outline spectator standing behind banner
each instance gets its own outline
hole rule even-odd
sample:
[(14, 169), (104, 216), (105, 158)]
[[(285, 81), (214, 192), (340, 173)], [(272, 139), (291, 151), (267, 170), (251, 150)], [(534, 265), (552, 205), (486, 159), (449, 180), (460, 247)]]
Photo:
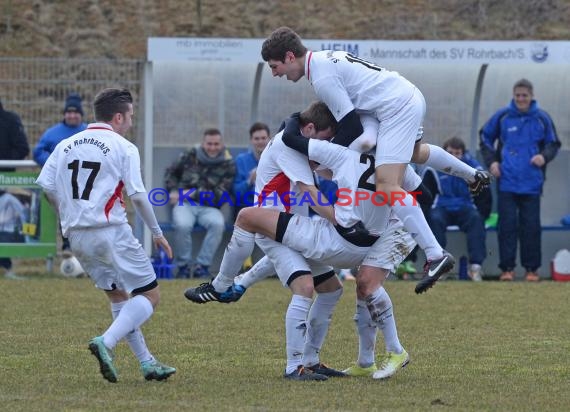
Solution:
[(548, 113), (540, 109), (537, 102), (533, 98), (533, 84), (525, 78), (514, 83), (513, 98), (508, 106), (497, 111), (480, 130), (480, 148), (489, 170), (498, 180), (498, 216), (499, 266), (502, 271), (500, 279), (504, 281), (512, 281), (515, 277), (517, 242), (520, 242), (520, 253), (521, 265), (525, 268), (527, 281), (538, 281), (541, 277), (536, 273), (541, 264), (541, 240), (540, 199), (544, 182), (546, 164), (555, 158), (560, 145), (554, 125)]
[[(23, 160), (30, 152), (26, 134), (19, 116), (12, 112), (4, 110), (0, 100), (0, 160)], [(0, 202), (0, 213), (7, 218), (8, 208), (9, 204), (17, 208), (15, 201), (19, 203), (16, 198), (6, 192), (2, 194)], [(22, 279), (13, 272), (11, 257), (0, 257), (0, 267), (4, 268), (5, 272), (4, 277), (12, 279)], [(13, 168), (0, 168), (0, 171), (10, 172), (16, 170)], [(7, 241), (4, 237), (0, 239), (0, 243)]]
[(269, 142), (270, 134), (270, 129), (265, 123), (257, 122), (251, 126), (249, 131), (251, 148), (245, 153), (241, 153), (235, 158), (236, 174), (233, 186), (234, 194), (236, 197), (236, 216), (241, 208), (253, 205), (255, 188), (256, 171), (261, 154)]
[[(63, 120), (47, 129), (43, 134), (33, 150), (33, 159), (42, 167), (59, 142), (80, 132), (87, 128), (87, 124), (83, 122), (83, 118), (84, 114), (82, 106), (82, 99), (78, 94), (72, 93), (66, 99), (63, 111)], [(68, 239), (62, 236), (62, 249), (65, 253), (65, 257), (70, 257), (70, 247)]]
[(192, 231), (196, 223), (206, 228), (206, 234), (198, 255), (196, 259), (196, 264), (192, 272), (193, 276), (199, 278), (210, 277), (209, 267), (221, 241), (225, 225), (225, 218), (220, 209), (224, 204), (232, 204), (233, 200), (230, 195), (235, 175), (235, 164), (230, 154), (225, 148), (221, 132), (217, 129), (213, 128), (205, 130), (201, 146), (183, 152), (178, 159), (165, 172), (165, 187), (170, 193), (170, 201), (173, 206), (172, 213), (176, 241), (174, 245), (176, 261), (178, 268), (177, 277), (190, 277), (192, 261)]
[[(477, 197), (479, 203), (475, 203), (467, 184), (463, 179), (442, 173), (437, 171), (438, 186), (432, 193), (438, 193), (428, 220), (435, 237), (444, 248), (447, 244), (446, 231), (448, 226), (456, 225), (467, 237), (467, 245), (469, 261), (468, 275), (474, 281), (482, 281), (481, 267), (486, 256), (486, 234), (484, 221), (491, 212), (492, 202), (490, 188), (485, 188)], [(482, 170), (481, 166), (477, 161), (466, 149), (464, 141), (456, 136), (444, 141), (443, 149), (477, 170)]]

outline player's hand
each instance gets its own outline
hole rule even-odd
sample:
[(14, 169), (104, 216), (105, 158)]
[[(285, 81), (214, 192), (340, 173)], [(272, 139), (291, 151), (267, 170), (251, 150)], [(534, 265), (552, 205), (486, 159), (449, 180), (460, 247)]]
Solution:
[(157, 237), (153, 236), (153, 241), (156, 247), (158, 248), (162, 248), (165, 252), (168, 258), (171, 259), (173, 258), (173, 253), (170, 245), (166, 238), (162, 235), (161, 236), (157, 236)]
[(496, 162), (496, 161), (492, 163), (489, 168), (489, 172), (496, 178), (500, 178), (501, 175), (500, 166), (499, 162)]

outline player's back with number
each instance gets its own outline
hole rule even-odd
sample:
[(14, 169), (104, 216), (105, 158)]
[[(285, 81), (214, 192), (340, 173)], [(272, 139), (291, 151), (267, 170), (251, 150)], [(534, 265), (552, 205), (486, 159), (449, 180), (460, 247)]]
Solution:
[(70, 229), (97, 227), (128, 222), (121, 194), (124, 186), (128, 195), (145, 191), (140, 174), (140, 163), (138, 149), (132, 143), (113, 131), (109, 125), (102, 123), (92, 123), (86, 130), (60, 142), (43, 168), (51, 168), (57, 195), (63, 234)]

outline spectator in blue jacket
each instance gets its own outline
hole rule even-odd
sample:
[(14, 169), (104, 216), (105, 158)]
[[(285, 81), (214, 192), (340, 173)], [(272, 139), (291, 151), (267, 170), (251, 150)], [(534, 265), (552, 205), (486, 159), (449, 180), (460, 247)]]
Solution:
[(480, 147), (486, 163), (490, 171), (498, 180), (498, 216), (499, 266), (502, 271), (500, 279), (504, 281), (512, 281), (515, 276), (514, 270), (516, 266), (517, 243), (520, 242), (520, 253), (521, 265), (526, 269), (526, 281), (539, 281), (537, 271), (541, 264), (541, 240), (540, 199), (545, 178), (545, 167), (557, 154), (560, 144), (553, 122), (548, 113), (538, 107), (538, 103), (533, 98), (533, 84), (524, 78), (514, 83), (513, 98), (510, 105), (497, 111), (482, 128), (480, 132)]
[[(469, 263), (468, 273), (473, 281), (482, 281), (482, 275), (481, 266), (486, 256), (486, 234), (484, 220), (491, 212), (491, 200), (489, 196), (490, 192), (488, 188), (477, 197), (486, 197), (486, 203), (483, 210), (482, 204), (480, 203), (482, 214), (473, 200), (467, 183), (462, 179), (437, 171), (437, 188), (433, 192), (438, 193), (428, 220), (435, 236), (440, 245), (445, 248), (446, 242), (446, 231), (448, 226), (457, 226), (467, 235), (467, 243)], [(484, 170), (479, 163), (466, 149), (464, 141), (458, 137), (452, 137), (444, 142), (443, 147), (446, 151), (477, 170)]]
[(241, 208), (253, 205), (255, 187), (256, 171), (261, 154), (269, 142), (270, 136), (270, 129), (265, 123), (257, 122), (251, 126), (249, 131), (251, 148), (246, 153), (242, 153), (237, 156), (235, 160), (236, 168), (236, 174), (233, 186), (234, 193), (236, 197), (236, 214)]
[[(84, 113), (82, 107), (82, 99), (78, 94), (72, 93), (66, 99), (63, 111), (63, 120), (49, 128), (44, 132), (39, 141), (33, 150), (33, 160), (41, 166), (44, 165), (50, 155), (58, 144), (63, 140), (86, 129), (87, 124), (83, 122)], [(65, 257), (71, 257), (68, 238), (62, 237), (62, 249), (65, 253)]]
[(63, 112), (63, 120), (49, 128), (44, 132), (39, 141), (33, 150), (33, 158), (40, 166), (44, 165), (48, 158), (59, 142), (69, 137), (86, 129), (87, 125), (83, 121), (84, 112), (82, 108), (82, 98), (77, 94), (70, 94), (66, 99)]

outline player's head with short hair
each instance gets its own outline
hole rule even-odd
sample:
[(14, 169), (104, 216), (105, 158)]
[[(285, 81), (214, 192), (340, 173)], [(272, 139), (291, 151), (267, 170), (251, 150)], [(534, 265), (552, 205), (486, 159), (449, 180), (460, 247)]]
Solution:
[(94, 102), (95, 121), (107, 123), (112, 126), (113, 130), (120, 135), (124, 136), (132, 126), (133, 108), (133, 99), (129, 90), (117, 88), (107, 88), (96, 95)]
[(94, 112), (96, 121), (110, 122), (117, 113), (124, 115), (132, 109), (133, 98), (129, 90), (117, 88), (107, 88), (98, 93), (94, 101)]
[(304, 56), (307, 52), (307, 48), (302, 43), (301, 39), (297, 33), (288, 27), (280, 27), (271, 33), (271, 35), (263, 42), (262, 47), (261, 54), (264, 61), (274, 60), (285, 61), (286, 52), (292, 52), (296, 58)]
[(321, 101), (317, 101), (310, 104), (305, 110), (300, 113), (300, 122), (301, 126), (305, 126), (310, 123), (313, 123), (317, 132), (325, 130), (329, 128), (334, 132), (336, 132), (337, 122), (333, 115), (325, 103)]
[(466, 146), (464, 141), (460, 137), (454, 136), (445, 141), (443, 144), (443, 149), (450, 153), (458, 158), (462, 157), (466, 150)]

